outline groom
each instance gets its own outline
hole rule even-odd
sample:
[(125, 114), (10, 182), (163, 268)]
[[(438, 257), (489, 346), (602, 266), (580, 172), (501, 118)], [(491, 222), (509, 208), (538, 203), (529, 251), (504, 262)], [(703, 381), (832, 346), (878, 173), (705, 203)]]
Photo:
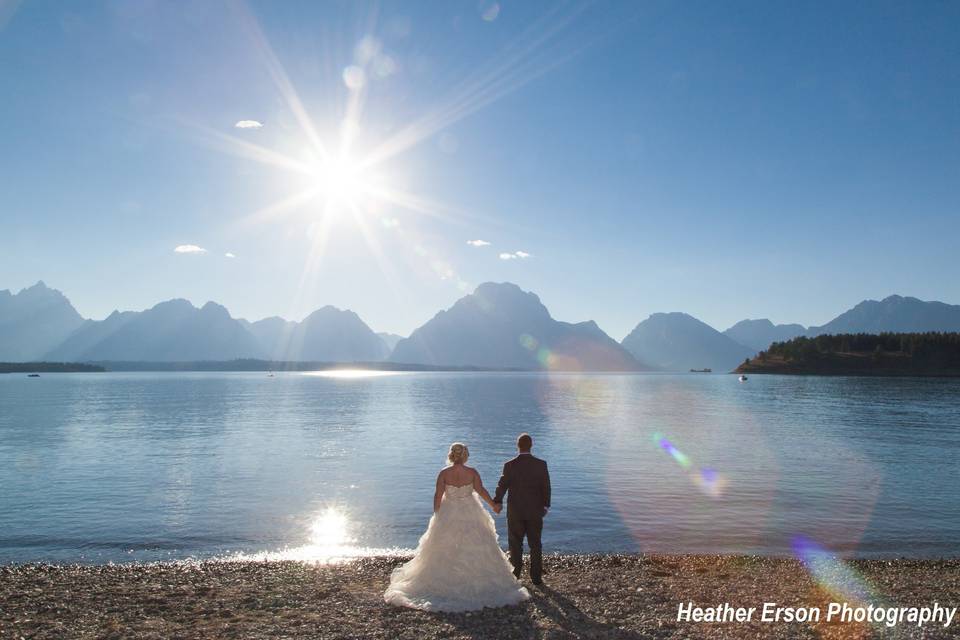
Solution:
[(547, 462), (531, 455), (532, 439), (530, 435), (523, 433), (517, 439), (518, 455), (504, 464), (503, 471), (493, 499), (496, 513), (501, 513), (504, 494), (507, 494), (507, 518), (510, 561), (514, 568), (514, 574), (519, 580), (522, 568), (523, 538), (527, 538), (530, 550), (530, 576), (534, 585), (542, 585), (542, 553), (541, 536), (543, 521), (550, 507), (551, 491)]

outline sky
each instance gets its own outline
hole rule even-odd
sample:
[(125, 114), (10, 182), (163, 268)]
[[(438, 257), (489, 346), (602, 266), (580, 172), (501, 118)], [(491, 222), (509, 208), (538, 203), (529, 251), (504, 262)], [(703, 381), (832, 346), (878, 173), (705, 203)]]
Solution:
[(746, 317), (820, 325), (864, 299), (899, 294), (960, 304), (960, 37), (960, 4), (948, 2), (724, 2), (548, 3), (526, 2), (237, 2), (0, 0), (0, 288), (20, 289), (41, 279), (64, 292), (83, 316), (100, 319), (115, 309), (143, 309), (170, 298), (218, 302), (251, 321), (276, 314), (297, 320), (326, 303), (354, 310), (373, 328), (405, 335), (484, 281), (510, 281), (538, 294), (557, 320), (595, 320), (617, 340), (653, 312), (685, 311), (721, 330)]

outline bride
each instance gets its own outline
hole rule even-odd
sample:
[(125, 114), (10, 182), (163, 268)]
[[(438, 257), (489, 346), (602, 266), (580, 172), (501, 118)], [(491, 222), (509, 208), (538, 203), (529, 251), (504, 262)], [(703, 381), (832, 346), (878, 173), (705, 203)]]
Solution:
[(389, 604), (431, 611), (464, 611), (516, 604), (529, 598), (529, 592), (519, 584), (505, 555), (499, 546), (493, 519), (482, 506), (480, 498), (493, 508), (494, 504), (477, 471), (465, 465), (469, 455), (466, 445), (454, 442), (448, 452), (449, 465), (438, 474), (434, 499), (434, 512), (412, 560), (394, 570), (383, 599)]

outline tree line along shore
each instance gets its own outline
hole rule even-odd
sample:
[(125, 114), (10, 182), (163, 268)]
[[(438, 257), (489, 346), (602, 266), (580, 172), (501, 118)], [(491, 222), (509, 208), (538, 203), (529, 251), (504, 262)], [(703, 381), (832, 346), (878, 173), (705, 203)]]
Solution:
[(960, 333), (927, 332), (921, 333), (843, 334), (796, 338), (771, 344), (769, 348), (748, 359), (736, 369), (736, 373), (758, 373), (820, 375), (937, 376), (960, 376)]
[(57, 362), (26, 362), (22, 363), (12, 362), (0, 362), (0, 374), (7, 373), (48, 373), (99, 372), (103, 372), (107, 370), (101, 365), (85, 363)]

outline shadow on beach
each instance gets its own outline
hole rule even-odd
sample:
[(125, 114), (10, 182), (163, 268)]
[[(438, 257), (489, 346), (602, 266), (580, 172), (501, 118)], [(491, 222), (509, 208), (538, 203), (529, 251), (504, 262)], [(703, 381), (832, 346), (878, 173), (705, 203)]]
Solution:
[(527, 586), (532, 598), (521, 605), (463, 613), (434, 613), (429, 615), (437, 621), (454, 627), (463, 636), (479, 640), (493, 638), (529, 638), (540, 637), (547, 631), (547, 636), (552, 638), (555, 633), (558, 637), (638, 639), (646, 637), (637, 632), (623, 629), (615, 625), (599, 621), (584, 612), (569, 598), (548, 585), (538, 586)]
[(592, 618), (581, 610), (574, 602), (560, 592), (545, 585), (540, 587), (534, 587), (532, 593), (535, 606), (542, 611), (547, 618), (563, 630), (582, 637), (629, 638), (643, 638), (639, 633), (623, 629), (611, 624), (598, 621)]

